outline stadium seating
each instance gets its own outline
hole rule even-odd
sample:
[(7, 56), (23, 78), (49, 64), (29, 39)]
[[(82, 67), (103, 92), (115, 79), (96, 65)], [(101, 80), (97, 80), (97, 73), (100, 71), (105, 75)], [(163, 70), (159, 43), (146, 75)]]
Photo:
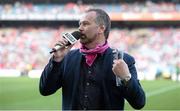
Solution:
[[(130, 53), (135, 57), (138, 70), (141, 72), (139, 76), (143, 79), (147, 76), (142, 74), (152, 73), (154, 79), (158, 70), (166, 74), (175, 74), (175, 65), (178, 60), (180, 60), (179, 44), (180, 42), (180, 27), (174, 27), (170, 26), (168, 27), (153, 27), (137, 28), (129, 29), (113, 27), (109, 37), (108, 41), (111, 47), (115, 47)], [(28, 72), (32, 70), (41, 70), (46, 64), (50, 56), (49, 52), (56, 42), (60, 39), (60, 35), (64, 32), (72, 32), (76, 28), (67, 28), (63, 26), (59, 26), (58, 28), (48, 27), (32, 27), (34, 26), (17, 27), (15, 26), (9, 27), (4, 26), (0, 28), (0, 69), (16, 69), (22, 72)], [(73, 21), (77, 19), (76, 16), (79, 17), (79, 14), (86, 9), (93, 7), (99, 7), (106, 10), (109, 14), (116, 13), (147, 13), (145, 12), (152, 13), (162, 12), (165, 13), (174, 13), (179, 14), (180, 10), (180, 5), (173, 2), (164, 2), (156, 3), (148, 1), (141, 3), (135, 3), (105, 4), (79, 4), (70, 2), (66, 4), (40, 4), (26, 3), (16, 2), (13, 4), (0, 4), (0, 20), (4, 20), (8, 21), (15, 20), (53, 20), (57, 21), (58, 14), (76, 15)], [(67, 20), (73, 16), (67, 16), (67, 18), (60, 18)], [(81, 45), (77, 43), (74, 47), (75, 49)]]

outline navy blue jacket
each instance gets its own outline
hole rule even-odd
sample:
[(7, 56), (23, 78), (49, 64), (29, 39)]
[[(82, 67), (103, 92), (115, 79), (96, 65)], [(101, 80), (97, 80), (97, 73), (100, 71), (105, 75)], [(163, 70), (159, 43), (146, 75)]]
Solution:
[[(114, 74), (112, 70), (113, 58), (112, 49), (108, 48), (104, 54), (103, 62), (101, 66), (100, 71), (103, 75), (101, 80), (100, 81), (102, 88), (103, 92), (102, 96), (104, 99), (104, 109), (108, 110), (123, 110), (124, 108), (124, 99), (126, 99), (133, 108), (137, 109), (141, 109), (145, 104), (145, 94), (137, 78), (137, 72), (135, 66), (135, 62), (134, 58), (126, 53), (124, 53), (124, 60), (128, 66), (130, 72), (132, 76), (127, 86), (122, 85), (120, 86), (116, 86), (116, 79)], [(79, 51), (78, 49), (69, 52), (61, 62), (56, 62), (51, 59), (50, 58), (49, 62), (44, 69), (41, 75), (39, 89), (40, 87), (40, 93), (45, 96), (55, 93), (58, 89), (62, 87), (62, 96), (63, 94), (62, 103), (62, 108), (65, 110), (72, 110), (76, 107), (74, 105), (76, 101), (75, 100), (76, 95), (77, 97), (77, 92), (80, 73), (81, 66), (80, 65), (81, 60), (83, 55)]]

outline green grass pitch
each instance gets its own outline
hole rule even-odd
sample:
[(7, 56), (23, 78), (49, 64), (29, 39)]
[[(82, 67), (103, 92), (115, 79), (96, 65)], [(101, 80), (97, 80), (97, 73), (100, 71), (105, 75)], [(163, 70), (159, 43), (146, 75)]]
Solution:
[[(10, 109), (17, 110), (57, 110), (61, 109), (61, 90), (59, 90), (54, 94), (50, 96), (41, 96), (39, 92), (39, 79), (32, 79), (25, 77), (20, 77), (18, 78), (0, 78), (0, 110), (12, 110)], [(180, 110), (180, 82), (174, 82), (170, 80), (158, 80), (154, 81), (141, 81), (142, 86), (144, 89), (146, 93), (147, 99), (146, 104), (143, 110)], [(126, 101), (125, 109), (128, 110), (133, 110)]]

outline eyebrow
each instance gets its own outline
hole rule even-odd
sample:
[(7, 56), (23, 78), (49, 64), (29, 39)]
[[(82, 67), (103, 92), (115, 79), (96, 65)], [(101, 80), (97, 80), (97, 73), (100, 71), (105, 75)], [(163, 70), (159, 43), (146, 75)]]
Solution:
[(79, 21), (79, 25), (82, 23), (89, 23), (89, 21)]

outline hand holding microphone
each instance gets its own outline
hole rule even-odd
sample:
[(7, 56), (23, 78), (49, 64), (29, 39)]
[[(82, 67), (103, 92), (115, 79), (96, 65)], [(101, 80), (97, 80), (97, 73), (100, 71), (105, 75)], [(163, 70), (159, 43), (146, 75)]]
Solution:
[(54, 48), (52, 48), (52, 51), (51, 49), (50, 54), (53, 53), (54, 59), (56, 62), (60, 62), (69, 51), (72, 47), (78, 40), (81, 36), (81, 33), (79, 31), (75, 31), (72, 33), (65, 33), (61, 36), (63, 36), (63, 39), (57, 43), (56, 44)]
[(74, 32), (70, 34), (71, 33), (65, 33), (63, 34), (63, 38), (65, 38), (65, 41), (61, 43), (63, 44), (56, 44), (54, 48), (52, 48), (52, 51), (51, 49), (50, 54), (57, 51), (58, 50), (67, 46), (74, 44), (76, 42), (78, 42), (76, 41), (80, 38), (81, 34), (79, 31), (74, 31)]

